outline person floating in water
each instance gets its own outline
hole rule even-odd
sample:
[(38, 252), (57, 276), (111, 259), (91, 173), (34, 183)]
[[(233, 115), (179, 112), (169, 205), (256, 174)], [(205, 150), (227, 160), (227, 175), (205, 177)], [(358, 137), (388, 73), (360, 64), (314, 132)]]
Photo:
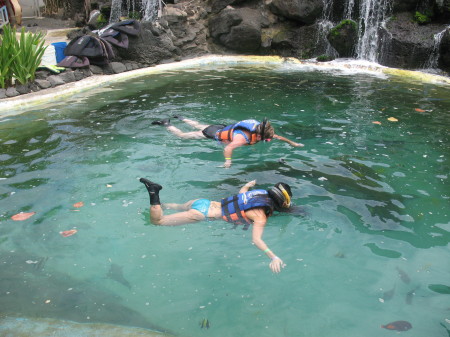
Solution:
[[(242, 224), (246, 230), (252, 224), (252, 242), (271, 259), (269, 266), (273, 272), (278, 273), (286, 266), (282, 260), (269, 248), (262, 238), (267, 219), (273, 214), (274, 210), (279, 212), (288, 211), (291, 206), (291, 201), (292, 193), (289, 185), (281, 182), (268, 190), (260, 189), (249, 190), (256, 185), (256, 179), (247, 183), (240, 189), (238, 194), (223, 199), (219, 202), (206, 199), (193, 199), (183, 204), (169, 203), (165, 203), (161, 205), (159, 193), (163, 186), (141, 177), (140, 182), (144, 184), (150, 196), (150, 220), (153, 225), (173, 226), (205, 221), (220, 219), (237, 224)], [(174, 214), (166, 215), (163, 214), (163, 209), (172, 209), (180, 212)]]
[(203, 139), (205, 138), (214, 139), (226, 145), (224, 149), (224, 154), (225, 160), (224, 167), (228, 169), (231, 165), (232, 154), (234, 149), (246, 145), (253, 145), (260, 141), (270, 141), (273, 139), (279, 139), (295, 147), (303, 147), (303, 144), (294, 142), (284, 137), (275, 134), (274, 129), (269, 121), (266, 118), (262, 123), (253, 119), (245, 120), (227, 126), (222, 124), (214, 125), (206, 125), (190, 119), (176, 115), (172, 117), (179, 119), (198, 130), (199, 131), (183, 132), (171, 124), (169, 118), (152, 122), (153, 125), (161, 125), (166, 127), (172, 133), (181, 138), (188, 139)]

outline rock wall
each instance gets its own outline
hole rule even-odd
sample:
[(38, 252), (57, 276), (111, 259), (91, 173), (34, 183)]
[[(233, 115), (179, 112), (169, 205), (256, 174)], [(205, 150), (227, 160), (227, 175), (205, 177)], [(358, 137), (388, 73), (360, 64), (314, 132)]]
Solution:
[[(359, 6), (363, 0), (355, 0), (352, 17), (353, 24), (341, 24), (348, 7), (347, 0), (179, 0), (172, 4), (167, 4), (159, 21), (160, 25), (168, 30), (176, 49), (175, 58), (198, 56), (207, 53), (275, 55), (300, 58), (310, 58), (330, 53), (338, 57), (356, 57), (355, 49), (358, 42), (358, 30)], [(434, 35), (442, 31), (450, 26), (450, 0), (390, 0), (388, 20), (379, 29), (380, 41), (378, 62), (383, 65), (400, 68), (419, 69), (425, 65), (434, 47)], [(444, 70), (450, 73), (449, 60), (448, 33), (439, 50), (441, 56), (438, 64)], [(420, 22), (416, 16), (418, 12), (426, 22)], [(324, 23), (328, 23), (328, 28), (324, 28)], [(330, 28), (335, 29), (330, 35)]]

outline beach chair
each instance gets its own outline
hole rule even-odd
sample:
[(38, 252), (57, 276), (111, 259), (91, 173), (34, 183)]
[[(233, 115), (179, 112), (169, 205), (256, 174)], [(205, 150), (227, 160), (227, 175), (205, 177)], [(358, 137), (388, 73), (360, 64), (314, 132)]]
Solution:
[(0, 6), (0, 28), (9, 23), (8, 11), (7, 10), (6, 6), (2, 6), (1, 8)]

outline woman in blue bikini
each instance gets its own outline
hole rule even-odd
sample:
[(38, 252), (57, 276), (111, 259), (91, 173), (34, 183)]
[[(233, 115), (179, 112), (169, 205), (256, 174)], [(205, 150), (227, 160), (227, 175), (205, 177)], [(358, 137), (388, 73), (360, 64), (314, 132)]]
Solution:
[[(273, 272), (278, 273), (285, 265), (281, 259), (270, 250), (262, 238), (267, 219), (272, 215), (274, 210), (281, 212), (286, 211), (291, 207), (291, 201), (292, 193), (289, 185), (284, 183), (278, 183), (273, 187), (267, 190), (260, 189), (250, 190), (256, 184), (256, 180), (251, 181), (246, 184), (240, 189), (238, 194), (222, 199), (221, 202), (212, 201), (207, 199), (195, 199), (182, 204), (169, 203), (161, 204), (159, 197), (159, 192), (162, 188), (162, 186), (142, 177), (140, 180), (146, 187), (150, 197), (150, 220), (153, 225), (173, 226), (193, 223), (201, 221), (220, 219), (240, 225), (244, 225), (245, 230), (252, 224), (252, 242), (271, 259), (269, 266)], [(163, 214), (163, 209), (172, 209), (180, 212), (174, 214), (166, 215)]]

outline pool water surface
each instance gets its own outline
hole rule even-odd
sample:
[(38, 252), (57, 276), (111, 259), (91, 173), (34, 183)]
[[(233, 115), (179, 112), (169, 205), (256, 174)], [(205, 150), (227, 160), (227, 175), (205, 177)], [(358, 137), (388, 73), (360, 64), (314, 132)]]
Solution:
[[(154, 329), (183, 337), (207, 335), (218, 337), (314, 336), (390, 336), (396, 333), (380, 327), (394, 321), (406, 321), (413, 325), (407, 336), (448, 337), (450, 329), (450, 294), (449, 145), (450, 103), (449, 87), (362, 72), (349, 73), (304, 70), (284, 64), (268, 66), (221, 66), (169, 71), (103, 87), (94, 94), (84, 93), (54, 104), (0, 119), (0, 313), (17, 313), (30, 317), (62, 318), (79, 322), (102, 322)], [(243, 184), (256, 178), (258, 188), (267, 188), (281, 180), (291, 185), (296, 212), (270, 217), (263, 240), (288, 265), (279, 275), (271, 274), (266, 256), (251, 244), (251, 233), (221, 221), (170, 227), (149, 225), (148, 193), (139, 180), (141, 176), (162, 184), (161, 201), (181, 203), (198, 197), (218, 200), (236, 193)], [(223, 169), (223, 147), (212, 140), (182, 140), (150, 122), (178, 114), (206, 124), (229, 124), (243, 119), (268, 117), (278, 134), (306, 145), (297, 149), (277, 140), (234, 150), (232, 168)], [(27, 220), (15, 221), (10, 218), (20, 212), (36, 212)], [(172, 124), (187, 132), (194, 129), (174, 118)], [(209, 320), (209, 329), (200, 328), (203, 319)], [(61, 235), (72, 229), (72, 236)]]

